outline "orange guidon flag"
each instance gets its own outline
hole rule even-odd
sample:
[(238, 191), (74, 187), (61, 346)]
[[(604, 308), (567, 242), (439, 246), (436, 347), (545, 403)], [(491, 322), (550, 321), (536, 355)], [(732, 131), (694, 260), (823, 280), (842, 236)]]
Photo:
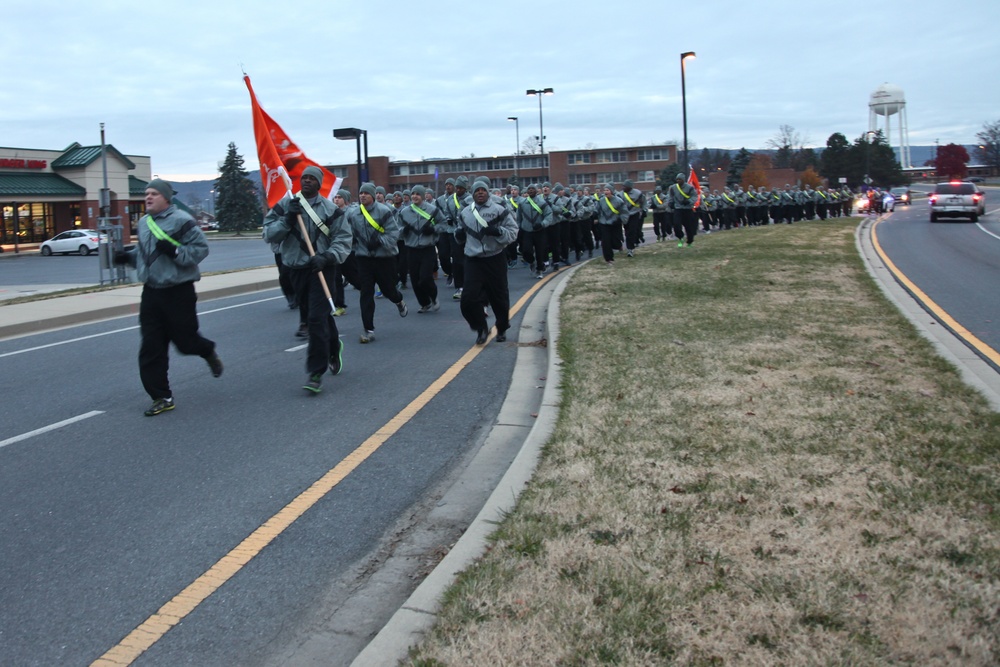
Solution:
[(701, 192), (700, 183), (695, 170), (691, 166), (690, 174), (688, 179), (688, 183), (692, 184), (695, 188), (697, 195), (697, 199), (695, 203), (695, 207), (699, 206), (701, 202)]
[(342, 180), (304, 154), (282, 129), (259, 105), (248, 75), (244, 75), (244, 80), (249, 91), (252, 107), (254, 131), (260, 165), (262, 184), (269, 208), (273, 207), (283, 196), (292, 192), (293, 182), (297, 182), (304, 169), (309, 166), (317, 166), (325, 175), (319, 193), (325, 197), (330, 198), (341, 188)]

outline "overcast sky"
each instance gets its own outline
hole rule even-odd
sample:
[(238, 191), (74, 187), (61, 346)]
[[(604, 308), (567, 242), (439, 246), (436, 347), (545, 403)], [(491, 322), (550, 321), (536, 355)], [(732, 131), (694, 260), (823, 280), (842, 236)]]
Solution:
[(106, 140), (124, 153), (151, 156), (154, 175), (181, 181), (214, 178), (229, 143), (234, 141), (249, 170), (258, 168), (249, 103), (241, 68), (249, 74), (261, 104), (311, 158), (325, 164), (354, 163), (355, 142), (333, 140), (333, 127), (360, 127), (369, 131), (369, 153), (396, 160), (513, 154), (517, 128), (505, 118), (517, 115), (521, 141), (539, 129), (538, 101), (524, 90), (552, 86), (556, 94), (542, 98), (546, 149), (629, 146), (682, 139), (680, 52), (698, 53), (686, 66), (688, 141), (698, 147), (759, 149), (789, 124), (811, 145), (822, 146), (834, 131), (853, 139), (867, 130), (869, 95), (885, 82), (900, 86), (905, 93), (910, 144), (973, 144), (984, 122), (1000, 121), (1000, 1), (944, 2), (929, 0), (824, 3), (711, 0), (669, 3), (662, 0), (451, 2), (202, 0), (165, 2), (36, 0), (6, 5), (3, 14), (3, 63), (0, 67), (0, 146), (59, 150), (72, 143), (99, 144), (101, 121), (106, 124)]

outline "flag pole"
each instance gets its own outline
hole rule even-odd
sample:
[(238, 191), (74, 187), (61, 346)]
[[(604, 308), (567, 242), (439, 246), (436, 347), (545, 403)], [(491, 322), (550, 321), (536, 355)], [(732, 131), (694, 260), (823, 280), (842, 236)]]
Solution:
[[(316, 253), (312, 244), (301, 214), (297, 214), (298, 225), (310, 256), (313, 257)], [(325, 279), (325, 275), (319, 270), (318, 277), (323, 291), (331, 307), (331, 311), (335, 311), (336, 309), (329, 287)]]

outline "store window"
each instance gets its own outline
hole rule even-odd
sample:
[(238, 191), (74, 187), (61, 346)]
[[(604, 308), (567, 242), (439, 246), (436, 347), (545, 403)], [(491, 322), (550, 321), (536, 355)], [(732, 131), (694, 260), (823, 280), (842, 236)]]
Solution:
[(51, 204), (39, 203), (17, 204), (16, 211), (14, 205), (4, 205), (2, 223), (0, 223), (0, 242), (7, 244), (20, 243), (38, 243), (52, 237), (55, 232)]

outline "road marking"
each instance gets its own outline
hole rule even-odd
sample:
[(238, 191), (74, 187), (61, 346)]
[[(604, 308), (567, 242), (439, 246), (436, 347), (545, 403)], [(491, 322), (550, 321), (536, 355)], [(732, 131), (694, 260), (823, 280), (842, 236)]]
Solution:
[(985, 228), (982, 223), (977, 222), (976, 225), (979, 228), (985, 233), (997, 239), (1000, 239), (1000, 235), (992, 232)]
[[(137, 325), (105, 332), (89, 335), (71, 339), (0, 354), (0, 358), (8, 357), (58, 346), (80, 342), (99, 337), (111, 335), (141, 328)], [(273, 297), (240, 304), (219, 308), (198, 313), (199, 316), (216, 313), (226, 310), (262, 303), (284, 297)], [(120, 316), (123, 317), (130, 317), (134, 315)]]
[(308, 343), (307, 343), (305, 344), (304, 344), (292, 347), (285, 350), (287, 352), (294, 352), (299, 351), (308, 347)]
[(930, 298), (911, 281), (895, 266), (882, 249), (878, 241), (876, 229), (879, 221), (875, 221), (872, 227), (872, 238), (873, 246), (880, 257), (893, 276), (911, 292), (915, 298), (919, 301), (936, 317), (969, 345), (996, 365), (1000, 365), (1000, 353), (992, 348), (973, 334), (960, 324)]
[(80, 415), (19, 435), (0, 441), (0, 448), (64, 427), (98, 415), (103, 414), (103, 411), (90, 411), (90, 412)]
[[(92, 663), (90, 667), (122, 667), (131, 664), (211, 595), (235, 575), (267, 546), (372, 455), (464, 370), (488, 345), (475, 345), (397, 414), (334, 467), (254, 531), (238, 545), (222, 557), (216, 563), (102, 656)], [(536, 292), (556, 274), (550, 274), (530, 288), (510, 310), (511, 319)]]

